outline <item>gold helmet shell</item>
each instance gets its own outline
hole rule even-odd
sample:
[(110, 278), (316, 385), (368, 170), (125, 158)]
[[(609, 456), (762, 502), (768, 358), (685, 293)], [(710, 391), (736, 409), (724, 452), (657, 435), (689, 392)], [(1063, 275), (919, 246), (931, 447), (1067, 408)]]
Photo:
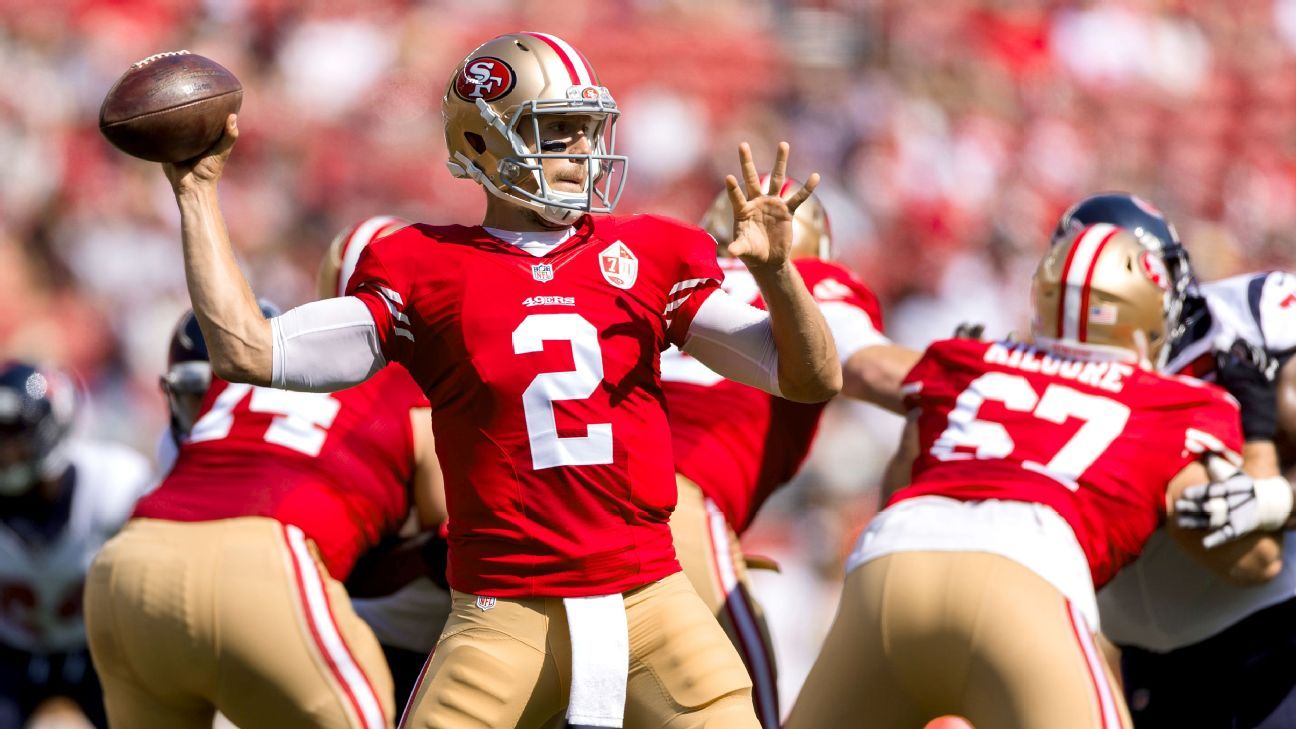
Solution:
[(360, 254), (367, 245), (380, 238), (410, 225), (409, 221), (393, 216), (384, 215), (371, 217), (345, 229), (335, 236), (324, 256), (318, 269), (317, 292), (321, 299), (343, 296)]
[[(826, 210), (816, 195), (812, 195), (796, 209), (793, 220), (793, 239), (791, 253), (792, 258), (816, 258), (825, 260), (831, 258), (831, 230)], [(722, 190), (704, 216), (700, 224), (717, 242), (722, 256), (733, 237), (733, 215), (727, 191)], [(798, 181), (787, 178), (778, 194), (785, 195), (801, 185)], [(762, 174), (760, 181), (762, 188), (768, 190), (770, 176)]]
[(1124, 229), (1105, 223), (1088, 226), (1076, 231), (1050, 248), (1036, 270), (1033, 280), (1033, 311), (1032, 332), (1036, 340), (1046, 346), (1051, 343), (1103, 348), (1119, 348), (1136, 354), (1149, 366), (1161, 367), (1168, 352), (1166, 315), (1169, 275), (1160, 257), (1142, 245), (1134, 235)]
[[(619, 199), (628, 166), (627, 157), (615, 155), (615, 123), (620, 112), (609, 91), (603, 86), (585, 56), (561, 38), (545, 33), (521, 32), (498, 36), (475, 49), (456, 67), (447, 84), (442, 106), (449, 169), (455, 177), (474, 179), (493, 195), (534, 210), (552, 224), (569, 224), (584, 212), (611, 213)], [(532, 149), (524, 140), (522, 124), (533, 125), (531, 139), (539, 141), (542, 116), (564, 114), (594, 117), (598, 131), (591, 136), (588, 155)], [(552, 189), (543, 175), (542, 161), (550, 157), (584, 161), (588, 166), (584, 192), (568, 192)]]

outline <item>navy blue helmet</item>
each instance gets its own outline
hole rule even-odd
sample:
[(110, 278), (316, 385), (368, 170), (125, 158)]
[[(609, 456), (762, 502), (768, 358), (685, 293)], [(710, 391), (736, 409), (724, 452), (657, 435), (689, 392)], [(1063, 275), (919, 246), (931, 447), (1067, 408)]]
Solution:
[(11, 361), (0, 365), (0, 496), (17, 496), (25, 493), (39, 482), (58, 478), (67, 468), (68, 458), (65, 440), (74, 422), (77, 395), (71, 379), (57, 371), (18, 361)]
[(1108, 192), (1087, 197), (1078, 202), (1063, 214), (1053, 234), (1052, 243), (1056, 244), (1079, 230), (1096, 223), (1108, 223), (1129, 231), (1148, 249), (1159, 254), (1165, 264), (1169, 276), (1167, 308), (1167, 330), (1169, 343), (1172, 348), (1204, 310), (1196, 279), (1187, 251), (1183, 246), (1174, 227), (1156, 207), (1135, 195), (1121, 192)]
[[(179, 437), (188, 434), (193, 425), (203, 398), (210, 386), (212, 377), (209, 351), (195, 315), (190, 309), (179, 320), (170, 339), (166, 372), (160, 378), (160, 387), (168, 399), (173, 436)], [(263, 315), (268, 319), (281, 313), (276, 305), (259, 298), (258, 304)]]

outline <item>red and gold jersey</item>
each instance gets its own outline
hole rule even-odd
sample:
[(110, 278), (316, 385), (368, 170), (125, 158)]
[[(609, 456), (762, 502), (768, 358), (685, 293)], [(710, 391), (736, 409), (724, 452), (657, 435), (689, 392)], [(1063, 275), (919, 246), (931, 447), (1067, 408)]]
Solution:
[(895, 493), (890, 503), (930, 494), (965, 500), (997, 499), (1038, 503), (1051, 507), (1069, 523), (1088, 559), (1095, 587), (1103, 587), (1123, 566), (1135, 558), (1164, 517), (1166, 485), (1188, 464), (1211, 451), (1236, 460), (1242, 444), (1237, 403), (1220, 388), (1187, 378), (1150, 372), (1124, 362), (1076, 360), (1021, 344), (958, 339), (933, 343), (906, 378), (909, 405), (919, 408), (920, 453), (913, 467), (913, 484)]
[(542, 596), (574, 597), (622, 592), (677, 572), (668, 520), (676, 499), (670, 437), (657, 365), (661, 349), (684, 340), (694, 315), (721, 279), (713, 240), (699, 229), (654, 216), (606, 217), (584, 216), (570, 238), (540, 257), (498, 240), (479, 227), (415, 225), (373, 243), (363, 253), (351, 281), (351, 293), (365, 301), (373, 315), (386, 359), (404, 364), (431, 400), (438, 453), (446, 482), (450, 551), (449, 580), (457, 591), (505, 597)]
[(360, 386), (329, 394), (294, 392), (214, 380), (189, 437), (181, 444), (175, 465), (159, 487), (140, 501), (133, 516), (180, 521), (205, 521), (246, 516), (266, 516), (299, 528), (316, 544), (332, 576), (344, 580), (359, 555), (399, 528), (408, 512), (415, 459), (410, 410), (427, 407), (427, 401), (405, 372), (388, 367)]
[[(724, 379), (701, 363), (675, 348), (662, 357), (662, 377), (670, 414), (676, 470), (697, 484), (725, 515), (730, 525), (739, 533), (747, 528), (766, 499), (781, 485), (792, 479), (808, 454), (826, 403), (804, 404), (781, 399), (749, 386)], [(864, 315), (859, 321), (881, 342), (882, 320), (877, 298), (843, 266), (815, 259), (804, 258), (794, 261), (804, 281), (821, 308), (847, 307)], [(753, 277), (738, 260), (722, 259), (723, 289), (733, 297), (761, 308), (765, 307)]]

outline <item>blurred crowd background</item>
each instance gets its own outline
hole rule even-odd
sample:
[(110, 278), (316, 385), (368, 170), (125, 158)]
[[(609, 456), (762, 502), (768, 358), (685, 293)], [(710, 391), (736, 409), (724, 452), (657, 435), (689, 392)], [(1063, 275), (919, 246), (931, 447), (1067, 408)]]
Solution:
[[(104, 93), (132, 61), (181, 47), (212, 57), (238, 74), (245, 87), (240, 139), (221, 189), (231, 234), (257, 292), (286, 308), (311, 299), (318, 258), (336, 231), (370, 214), (393, 213), (423, 221), (476, 223), (484, 206), (479, 188), (446, 173), (439, 104), (451, 68), (477, 43), (507, 30), (530, 29), (559, 34), (585, 52), (624, 110), (618, 144), (633, 160), (620, 212), (654, 212), (696, 221), (736, 166), (736, 142), (750, 140), (765, 166), (778, 139), (792, 142), (792, 174), (822, 173), (838, 256), (880, 295), (891, 336), (915, 347), (950, 333), (961, 320), (982, 321), (994, 335), (1025, 327), (1029, 274), (1066, 204), (1093, 191), (1124, 188), (1155, 202), (1177, 223), (1204, 280), (1265, 268), (1294, 268), (1296, 225), (1296, 0), (907, 0), (313, 0), (0, 0), (0, 355), (36, 358), (70, 368), (89, 393), (83, 428), (151, 452), (166, 418), (156, 384), (171, 327), (187, 304), (174, 203), (159, 167), (118, 154), (97, 134), (97, 111)], [(756, 525), (748, 547), (780, 558), (784, 574), (756, 576), (774, 619), (787, 689), (799, 684), (834, 608), (841, 554), (874, 505), (876, 477), (891, 450), (899, 420), (859, 406), (835, 406), (807, 471)]]

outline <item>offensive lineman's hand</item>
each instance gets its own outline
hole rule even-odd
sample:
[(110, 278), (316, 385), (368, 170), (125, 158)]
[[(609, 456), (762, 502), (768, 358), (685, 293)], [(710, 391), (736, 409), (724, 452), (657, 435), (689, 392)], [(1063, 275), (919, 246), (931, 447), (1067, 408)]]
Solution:
[[(805, 184), (784, 198), (761, 189), (759, 178), (748, 143), (739, 145), (740, 163), (746, 192), (733, 175), (726, 176), (726, 185), (734, 216), (733, 241), (727, 247), (728, 254), (742, 259), (749, 269), (776, 269), (788, 264), (793, 236), (793, 216), (796, 210), (813, 192), (820, 180), (818, 173), (811, 174)], [(781, 141), (770, 177), (769, 190), (779, 191), (784, 184), (790, 146)]]
[(223, 173), (223, 168), (238, 137), (237, 114), (231, 114), (227, 117), (224, 133), (216, 143), (206, 151), (191, 159), (176, 163), (162, 163), (163, 170), (177, 196), (186, 193), (196, 192), (205, 188), (213, 188)]
[(1185, 529), (1209, 529), (1201, 544), (1209, 550), (1254, 532), (1276, 530), (1284, 525), (1292, 511), (1293, 496), (1290, 484), (1283, 478), (1256, 479), (1245, 473), (1238, 471), (1224, 480), (1188, 487), (1175, 502), (1175, 516), (1178, 526)]

